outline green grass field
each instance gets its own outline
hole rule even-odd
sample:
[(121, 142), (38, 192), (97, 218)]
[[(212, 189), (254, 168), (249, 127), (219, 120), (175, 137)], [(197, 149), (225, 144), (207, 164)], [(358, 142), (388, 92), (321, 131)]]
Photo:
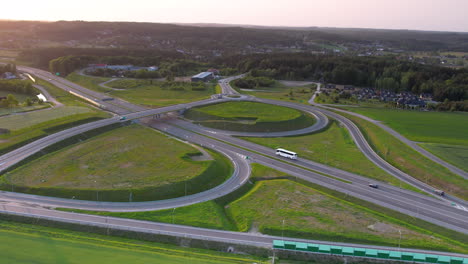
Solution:
[(468, 145), (468, 113), (460, 112), (430, 112), (403, 110), (383, 108), (357, 107), (347, 107), (346, 110), (358, 113), (380, 121), (397, 131), (409, 139), (417, 142), (434, 143), (460, 145)]
[(94, 90), (100, 92), (104, 92), (104, 93), (112, 91), (111, 89), (105, 88), (100, 86), (99, 84), (100, 84), (107, 81), (111, 79), (112, 78), (98, 77), (93, 77), (80, 75), (77, 73), (71, 73), (65, 78), (68, 80), (83, 86), (89, 89)]
[(294, 130), (308, 127), (314, 124), (315, 119), (311, 116), (295, 109), (273, 105), (254, 102), (226, 102), (224, 103), (214, 104), (206, 106), (193, 108), (189, 109), (183, 116), (205, 126), (214, 128), (237, 131), (263, 132), (282, 131)]
[(189, 263), (199, 264), (206, 263), (265, 263), (264, 259), (248, 256), (244, 256), (199, 249), (191, 249), (151, 242), (139, 241), (135, 240), (56, 229), (2, 221), (0, 233), (0, 262), (20, 264), (33, 263), (41, 264), (52, 263), (113, 263), (117, 264), (140, 263), (182, 264)]
[(273, 87), (261, 87), (257, 88), (253, 91), (242, 90), (234, 85), (232, 81), (230, 85), (242, 94), (250, 95), (261, 98), (272, 99), (277, 100), (290, 101), (300, 103), (307, 103), (312, 96), (316, 89), (316, 85), (307, 85), (303, 86), (289, 87), (277, 81)]
[(396, 246), (399, 238), (399, 230), (403, 231), (402, 246), (409, 247), (466, 252), (466, 247), (452, 236), (445, 237), (438, 234), (443, 228), (431, 226), (431, 231), (425, 230), (426, 226), (413, 218), (411, 224), (399, 219), (397, 215), (391, 213), (363, 207), (361, 202), (351, 200), (349, 196), (339, 195), (324, 188), (316, 189), (283, 178), (288, 178), (287, 174), (274, 170), (258, 164), (252, 164), (253, 169), (251, 181), (233, 193), (216, 200), (179, 208), (159, 211), (127, 213), (95, 212), (65, 209), (68, 211), (75, 211), (103, 215), (179, 224), (226, 230), (260, 232), (267, 234), (281, 235), (283, 230), (282, 224), (284, 219), (284, 235), (290, 237)]
[[(421, 247), (428, 246), (452, 248), (449, 244), (437, 238), (432, 238), (430, 234), (422, 234), (399, 225), (387, 221), (384, 217), (380, 217), (355, 205), (341, 201), (306, 186), (287, 180), (259, 181), (252, 190), (244, 196), (229, 205), (228, 214), (232, 216), (241, 231), (258, 231), (271, 234), (309, 238), (324, 240), (350, 241), (364, 243), (373, 243), (378, 242), (390, 245), (397, 246), (399, 239), (399, 229), (402, 233), (402, 244), (413, 247)], [(464, 250), (458, 245), (457, 250)]]
[(187, 88), (179, 90), (163, 89), (158, 81), (153, 81), (153, 84), (150, 84), (150, 80), (130, 80), (126, 79), (113, 81), (107, 84), (107, 86), (116, 88), (114, 89), (105, 88), (98, 85), (101, 83), (111, 79), (108, 78), (83, 76), (73, 73), (67, 76), (67, 79), (71, 81), (93, 90), (106, 93), (113, 96), (126, 100), (132, 103), (153, 107), (161, 107), (171, 105), (191, 102), (208, 98), (215, 93), (215, 85), (207, 84), (207, 89), (200, 91), (194, 91)]
[(426, 158), (411, 148), (376, 125), (357, 117), (348, 114), (338, 113), (345, 116), (355, 122), (361, 130), (371, 146), (379, 155), (391, 164), (396, 167), (414, 177), (438, 189), (440, 189), (464, 199), (468, 199), (468, 182), (461, 177), (455, 174)]
[[(28, 112), (20, 115), (0, 117), (0, 122), (5, 128), (14, 129), (8, 133), (0, 135), (0, 153), (4, 153), (19, 147), (32, 141), (67, 128), (73, 126), (100, 119), (110, 117), (108, 113), (102, 112), (90, 107), (80, 99), (63, 90), (60, 89), (51, 84), (39, 79), (38, 83), (47, 89), (51, 95), (64, 104), (66, 106), (59, 108), (65, 110), (61, 113), (59, 109), (53, 109), (36, 112)], [(30, 126), (25, 127), (26, 123)]]
[(428, 143), (424, 143), (419, 145), (437, 156), (454, 165), (463, 170), (468, 171), (468, 146), (462, 146), (439, 144)]
[(348, 171), (353, 172), (371, 178), (391, 183), (395, 185), (399, 184), (398, 180), (375, 165), (365, 157), (357, 147), (345, 128), (332, 121), (331, 125), (324, 131), (317, 133), (308, 135), (292, 137), (272, 138), (252, 138), (244, 137), (243, 139), (275, 149), (281, 147), (296, 152), (301, 157)]
[(0, 118), (0, 128), (11, 130), (18, 130), (36, 125), (42, 123), (58, 119), (69, 116), (76, 115), (84, 114), (94, 112), (89, 108), (85, 107), (73, 106), (66, 106), (58, 108), (52, 108), (47, 110), (41, 111), (37, 111), (29, 112), (21, 114), (5, 116)]
[[(147, 198), (139, 198), (145, 193), (150, 196), (149, 200), (163, 194), (170, 198), (184, 195), (185, 185), (188, 194), (211, 188), (225, 180), (229, 175), (229, 165), (218, 155), (214, 156), (216, 160), (206, 161), (194, 161), (189, 156), (200, 153), (197, 149), (161, 134), (151, 129), (137, 125), (133, 125), (115, 129), (89, 139), (82, 143), (69, 146), (36, 159), (6, 174), (5, 181), (10, 185), (42, 189), (61, 189), (70, 194), (77, 193), (76, 198), (81, 191), (87, 191), (99, 190), (100, 194), (96, 194), (98, 200), (108, 200), (105, 195), (115, 194), (120, 190), (125, 193), (123, 199), (130, 200), (128, 190), (133, 190), (133, 200), (141, 200)], [(152, 190), (155, 194), (151, 196)]]

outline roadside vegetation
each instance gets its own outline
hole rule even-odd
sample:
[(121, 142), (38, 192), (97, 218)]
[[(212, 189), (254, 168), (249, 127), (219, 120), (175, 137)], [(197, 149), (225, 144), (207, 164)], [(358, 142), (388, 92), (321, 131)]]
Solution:
[(381, 157), (394, 166), (415, 178), (432, 186), (437, 189), (441, 189), (447, 192), (466, 200), (468, 197), (468, 182), (461, 177), (451, 172), (447, 169), (433, 162), (417, 152), (405, 144), (376, 125), (357, 117), (348, 114), (338, 113), (353, 121), (360, 129), (371, 146)]
[(9, 172), (4, 175), (2, 186), (7, 189), (10, 185), (13, 190), (46, 195), (89, 200), (110, 201), (143, 201), (173, 198), (195, 193), (212, 188), (221, 183), (230, 176), (231, 168), (227, 159), (219, 154), (211, 153), (215, 160), (207, 160), (199, 161), (192, 157), (202, 155), (199, 151), (190, 146), (152, 130), (138, 125), (133, 125), (110, 130), (91, 138), (86, 138), (84, 142), (68, 146), (40, 157)]
[(192, 263), (196, 264), (247, 263), (266, 263), (266, 259), (258, 257), (243, 255), (237, 255), (195, 248), (188, 248), (154, 242), (126, 238), (114, 236), (109, 236), (34, 225), (11, 222), (0, 220), (0, 250), (9, 254), (2, 254), (0, 260), (4, 263), (14, 263), (18, 264), (35, 263), (39, 264), (60, 263), (78, 264), (83, 263), (113, 263), (118, 264), (137, 263), (156, 263), (167, 264)]
[(192, 108), (184, 113), (185, 117), (194, 121), (199, 124), (213, 128), (236, 131), (255, 132), (264, 132), (287, 131), (305, 128), (311, 126), (315, 123), (315, 119), (310, 115), (294, 109), (275, 105), (252, 102), (226, 102), (224, 103), (214, 104), (206, 106)]
[(467, 252), (465, 245), (467, 239), (466, 235), (445, 229), (334, 191), (290, 177), (283, 173), (258, 164), (253, 164), (252, 177), (248, 183), (232, 193), (212, 201), (180, 208), (151, 212), (121, 213), (80, 211), (67, 209), (67, 211), (74, 211), (102, 215), (122, 217), (219, 229), (248, 232), (260, 232), (266, 234), (309, 239), (362, 243), (381, 245), (398, 246), (399, 240), (399, 229), (402, 233), (401, 246), (408, 247), (460, 252)]

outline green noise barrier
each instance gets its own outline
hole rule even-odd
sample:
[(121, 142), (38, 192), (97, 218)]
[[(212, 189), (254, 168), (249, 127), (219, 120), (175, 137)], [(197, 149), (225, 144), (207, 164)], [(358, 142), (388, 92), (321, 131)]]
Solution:
[(398, 251), (380, 250), (365, 248), (334, 246), (322, 244), (317, 244), (279, 240), (273, 240), (273, 249), (279, 249), (301, 251), (325, 254), (362, 257), (380, 259), (403, 261), (422, 263), (453, 264), (468, 264), (468, 258), (464, 258), (444, 255), (424, 254), (420, 253)]

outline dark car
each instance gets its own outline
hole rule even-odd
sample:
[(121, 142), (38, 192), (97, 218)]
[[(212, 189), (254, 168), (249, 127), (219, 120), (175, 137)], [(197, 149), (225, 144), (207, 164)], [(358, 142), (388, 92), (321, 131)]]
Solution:
[(378, 185), (376, 184), (371, 183), (369, 184), (368, 185), (368, 186), (374, 188), (378, 188)]

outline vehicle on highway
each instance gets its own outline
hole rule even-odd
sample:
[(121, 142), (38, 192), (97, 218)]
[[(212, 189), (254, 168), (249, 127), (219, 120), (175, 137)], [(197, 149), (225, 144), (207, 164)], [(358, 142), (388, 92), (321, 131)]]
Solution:
[(121, 116), (119, 120), (126, 120), (127, 119), (126, 116)]
[(444, 191), (440, 190), (434, 190), (434, 191), (437, 195), (444, 196), (445, 195)]
[(277, 155), (288, 158), (295, 160), (297, 159), (297, 153), (280, 148), (279, 148), (277, 149), (276, 150), (276, 155)]
[(370, 187), (375, 188), (376, 188), (377, 190), (378, 186), (379, 185), (371, 183), (367, 185)]

